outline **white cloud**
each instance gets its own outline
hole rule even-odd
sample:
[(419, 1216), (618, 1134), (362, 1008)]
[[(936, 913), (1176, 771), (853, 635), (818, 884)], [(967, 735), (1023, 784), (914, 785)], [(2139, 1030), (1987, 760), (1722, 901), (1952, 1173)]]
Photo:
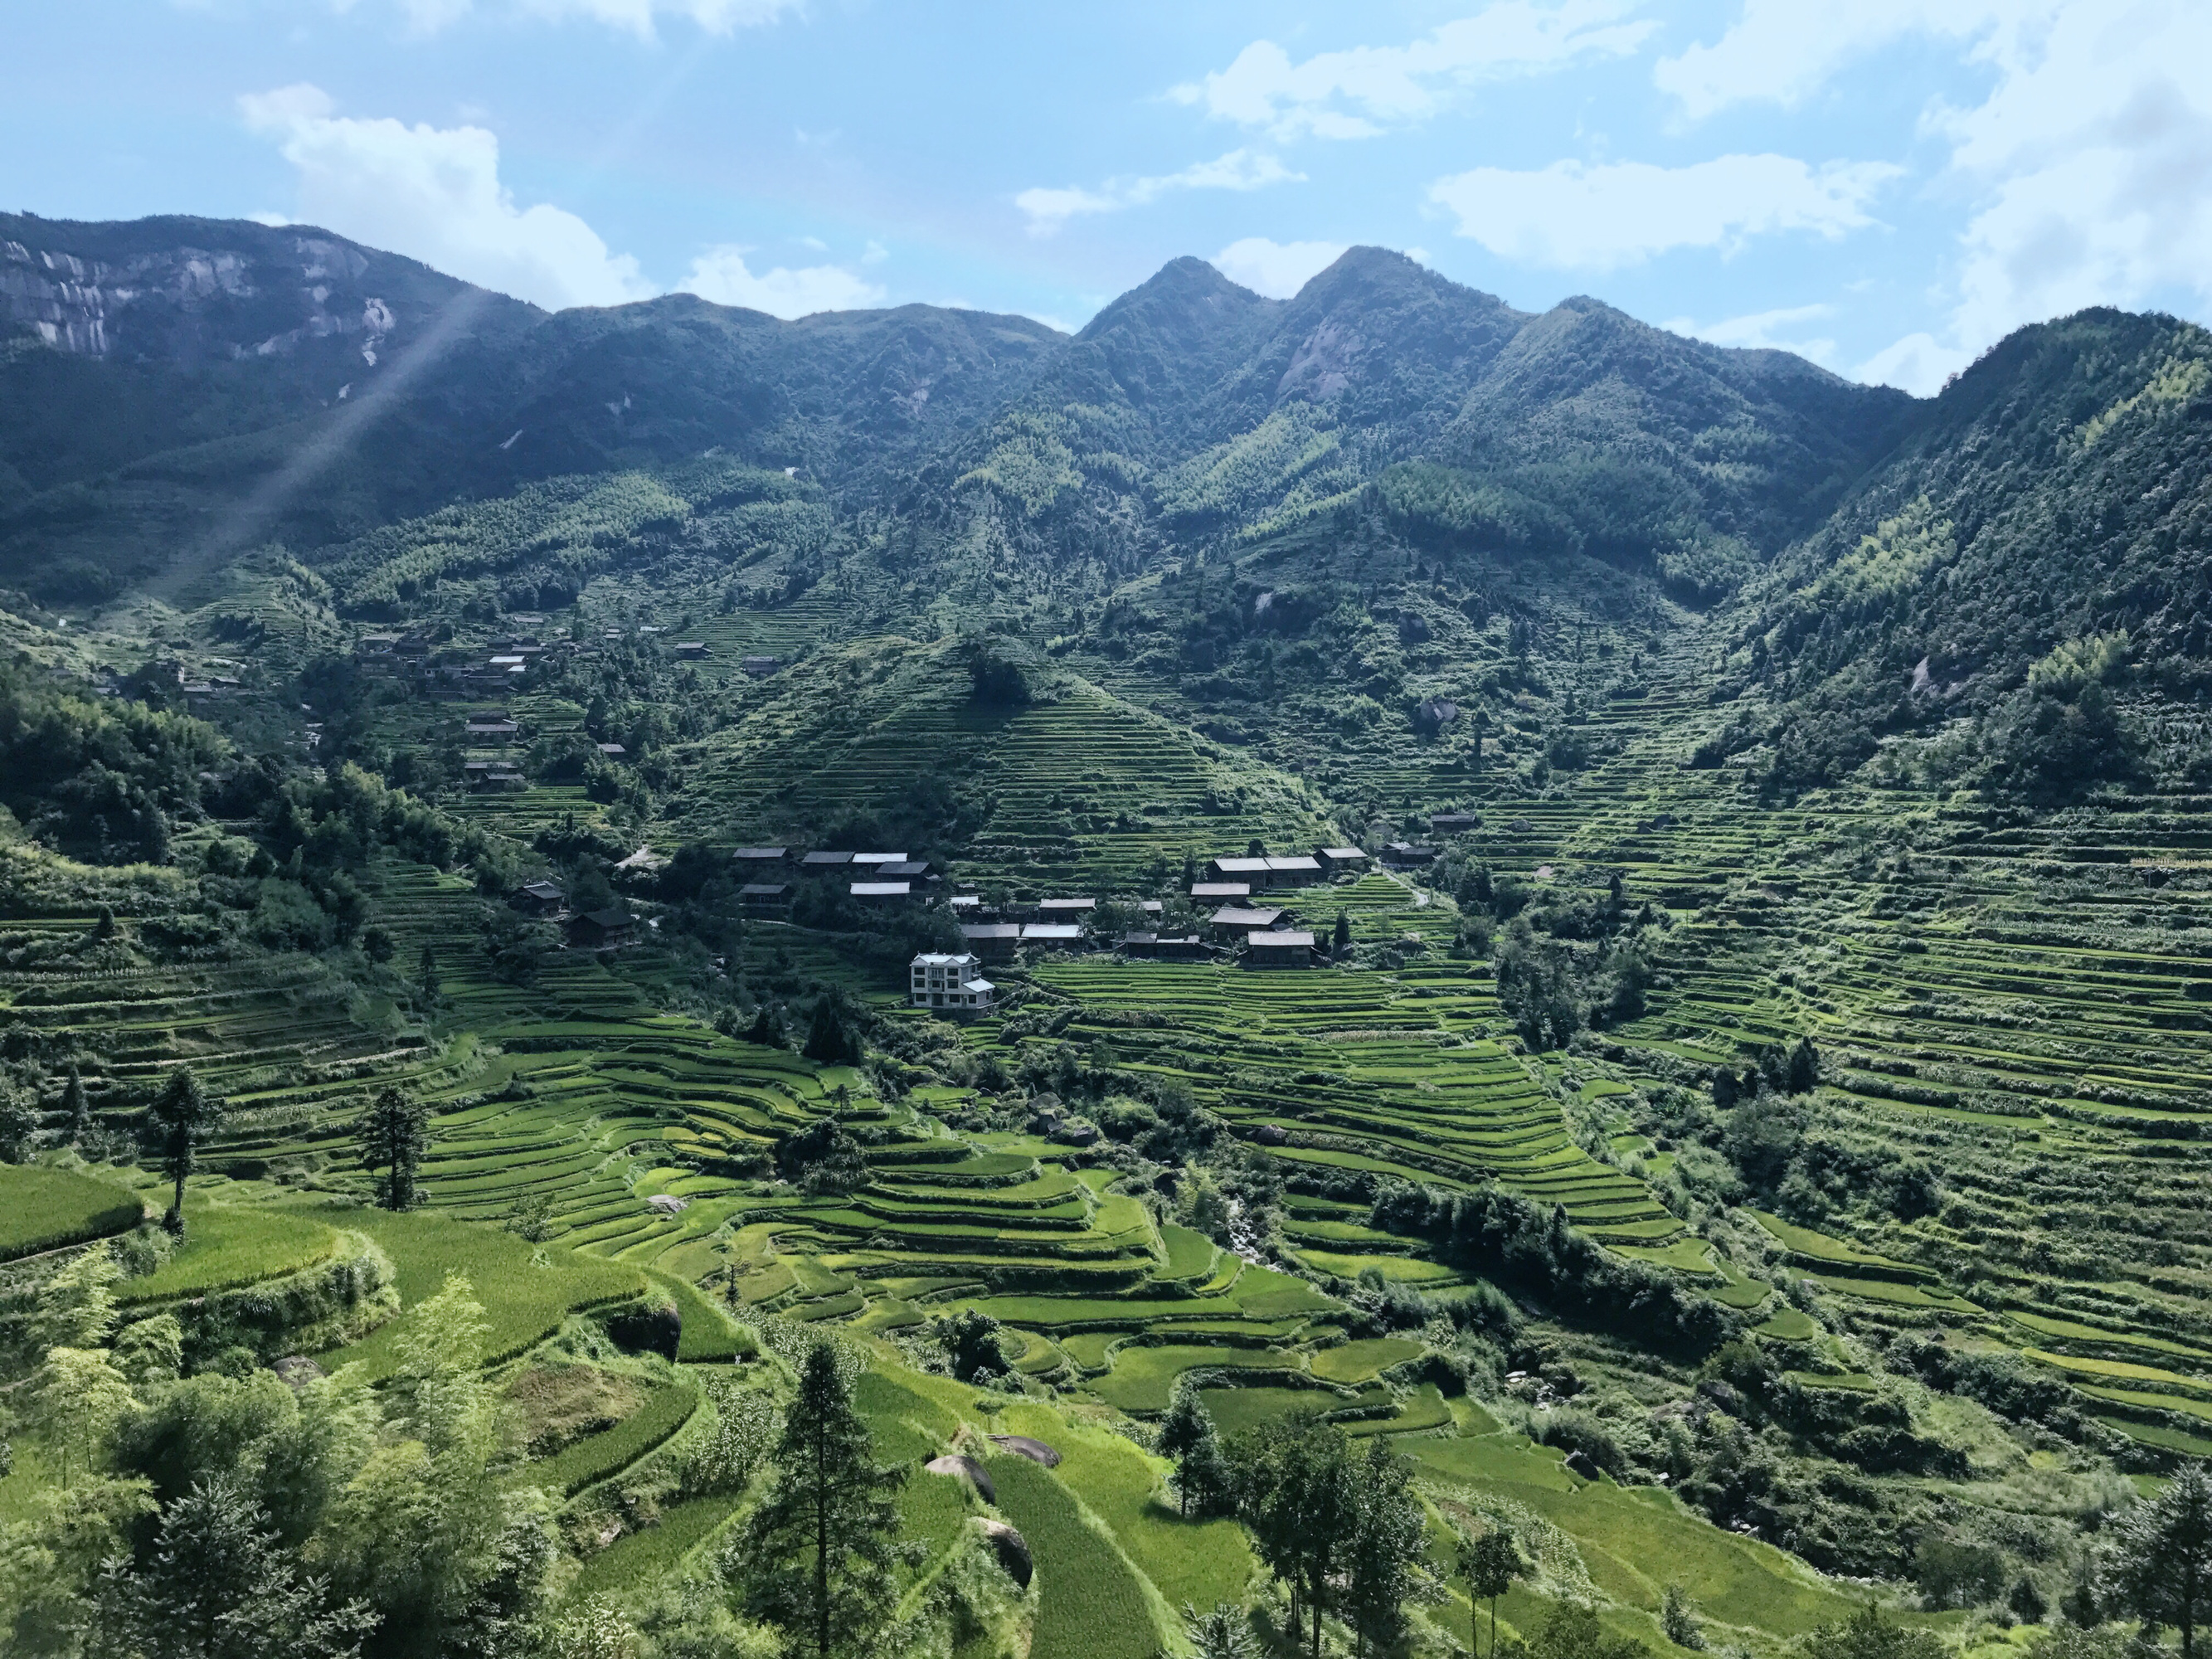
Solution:
[(871, 265), (884, 262), (890, 256), (888, 249), (878, 240), (871, 239), (866, 245), (860, 261), (864, 264)]
[(1680, 102), (1686, 115), (1699, 120), (1740, 101), (1768, 100), (1792, 107), (1802, 102), (1844, 67), (1900, 39), (1917, 34), (1984, 43), (1994, 33), (2021, 39), (2039, 31), (2063, 0), (1854, 0), (1850, 5), (1811, 5), (1798, 0), (1744, 0), (1741, 17), (1712, 45), (1696, 44), (1655, 65), (1654, 82)]
[(1484, 167), (1439, 179), (1431, 188), (1429, 199), (1455, 215), (1461, 234), (1502, 257), (1536, 265), (1603, 269), (1629, 264), (1679, 247), (1713, 247), (1732, 254), (1754, 236), (1798, 230), (1832, 239), (1875, 222), (1865, 210), (1869, 199), (1901, 169), (1881, 163), (1831, 163), (1815, 168), (1796, 158), (1771, 155), (1732, 155), (1674, 169), (1637, 161), (1590, 166), (1566, 160), (1534, 172)]
[(882, 304), (885, 290), (840, 266), (826, 264), (793, 269), (779, 266), (756, 275), (747, 267), (743, 246), (722, 246), (709, 249), (694, 259), (690, 272), (678, 288), (712, 302), (754, 309), (787, 319), (826, 311), (857, 309)]
[(1275, 183), (1303, 181), (1304, 175), (1289, 170), (1273, 155), (1239, 148), (1206, 162), (1197, 163), (1169, 175), (1112, 178), (1095, 190), (1077, 187), (1028, 189), (1015, 196), (1015, 204), (1028, 218), (1031, 235), (1052, 235), (1073, 216), (1110, 212), (1148, 203), (1172, 191), (1191, 189), (1255, 190)]
[(1819, 336), (1806, 337), (1801, 331), (1802, 325), (1832, 316), (1835, 307), (1824, 302), (1750, 313), (1703, 325), (1688, 318), (1675, 319), (1661, 325), (1667, 330), (1723, 347), (1784, 349), (1826, 365), (1832, 360), (1837, 346), (1833, 338)]
[[(800, 9), (802, 0), (507, 0), (503, 5), (485, 8), (513, 15), (526, 15), (553, 21), (580, 17), (626, 30), (648, 40), (653, 37), (658, 16), (684, 17), (708, 33), (726, 34), (741, 27), (765, 25)], [(441, 33), (477, 11), (475, 0), (392, 0), (410, 34), (423, 38)], [(333, 10), (351, 11), (357, 0), (331, 0)]]
[(1270, 297), (1289, 298), (1343, 253), (1348, 245), (1317, 240), (1278, 243), (1264, 237), (1249, 237), (1232, 243), (1215, 255), (1212, 263), (1222, 274), (1249, 289)]
[(576, 215), (544, 204), (520, 209), (498, 179), (498, 141), (493, 133), (474, 125), (445, 130), (395, 120), (340, 118), (330, 96), (309, 83), (241, 97), (239, 108), (251, 130), (276, 139), (283, 155), (298, 169), (298, 220), (319, 224), (356, 240), (407, 255), (456, 276), (553, 308), (620, 303), (653, 293), (631, 256), (612, 254), (597, 234)]
[(1741, 18), (1717, 40), (1659, 64), (1656, 78), (1695, 117), (1758, 98), (1800, 102), (1865, 54), (1907, 37), (1954, 42), (1988, 78), (1990, 90), (1978, 104), (1935, 106), (1923, 125), (1926, 135), (1950, 146), (1942, 187), (1970, 204), (1948, 278), (1950, 313), (1936, 329), (1912, 331), (1868, 361), (1859, 372), (1924, 392), (2014, 327), (2090, 305), (2212, 304), (2212, 94), (2200, 69), (2212, 59), (2212, 9), (2196, 0), (1867, 0), (1848, 8), (1810, 8), (1789, 0), (1747, 0)]
[(1501, 0), (1476, 15), (1443, 24), (1426, 38), (1403, 46), (1364, 47), (1323, 52), (1295, 64), (1280, 46), (1263, 40), (1248, 46), (1226, 69), (1173, 88), (1170, 95), (1184, 103), (1204, 106), (1211, 116), (1265, 130), (1279, 143), (1304, 134), (1337, 140), (1376, 136), (1387, 125), (1419, 120), (1434, 113), (1468, 85), (1557, 70), (1583, 58), (1618, 56), (1634, 51), (1658, 25), (1650, 21), (1622, 21), (1632, 0), (1568, 0), (1550, 7), (1520, 0)]

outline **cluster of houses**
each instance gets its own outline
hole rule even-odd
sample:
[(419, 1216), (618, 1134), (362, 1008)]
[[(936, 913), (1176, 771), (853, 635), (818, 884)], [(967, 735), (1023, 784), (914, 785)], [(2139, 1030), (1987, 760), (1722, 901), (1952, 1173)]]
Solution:
[[(422, 633), (372, 632), (356, 641), (355, 656), (366, 672), (389, 676), (405, 675), (419, 681), (426, 695), (442, 701), (465, 701), (505, 696), (519, 686), (532, 662), (547, 656), (589, 659), (629, 636), (626, 629), (609, 626), (594, 640), (564, 636), (547, 640), (534, 633), (512, 633), (492, 640), (483, 652), (441, 647), (429, 635)], [(781, 665), (774, 656), (748, 654), (741, 658), (741, 671), (750, 678), (764, 678), (776, 673)], [(680, 661), (700, 661), (709, 656), (709, 647), (703, 641), (681, 640), (670, 643), (670, 653)], [(542, 623), (544, 618), (516, 612), (507, 619), (513, 623)], [(664, 629), (647, 624), (635, 630), (641, 637), (659, 635)]]

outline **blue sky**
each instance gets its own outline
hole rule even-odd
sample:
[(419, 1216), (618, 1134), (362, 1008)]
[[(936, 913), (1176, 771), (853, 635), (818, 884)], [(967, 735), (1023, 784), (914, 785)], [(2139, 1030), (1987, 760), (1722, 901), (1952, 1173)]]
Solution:
[(1842, 373), (1925, 391), (2018, 324), (2099, 302), (2205, 317), (2212, 302), (2212, 6), (2197, 0), (1728, 0), (1671, 6), (1622, 0), (1500, 0), (1485, 4), (893, 4), (885, 0), (78, 0), (14, 12), (0, 81), (0, 204), (58, 218), (113, 218), (160, 212), (307, 220), (548, 306), (612, 302), (680, 288), (784, 313), (920, 301), (1025, 313), (1070, 328), (1176, 255), (1194, 252), (1265, 293), (1287, 294), (1346, 245), (1376, 242), (1530, 310), (1591, 293), (1648, 320), (1727, 343), (1788, 345)]

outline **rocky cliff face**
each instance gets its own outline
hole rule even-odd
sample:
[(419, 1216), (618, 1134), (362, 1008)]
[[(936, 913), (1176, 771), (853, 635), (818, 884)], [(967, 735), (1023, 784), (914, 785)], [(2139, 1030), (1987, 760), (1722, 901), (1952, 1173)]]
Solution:
[[(15, 333), (33, 332), (48, 346), (82, 357), (185, 365), (294, 355), (307, 342), (336, 342), (326, 352), (373, 369), (396, 337), (422, 324), (430, 313), (471, 292), (468, 286), (396, 256), (376, 252), (314, 229), (175, 218), (148, 219), (124, 224), (82, 224), (0, 215), (0, 316)], [(532, 317), (532, 307), (501, 301)]]

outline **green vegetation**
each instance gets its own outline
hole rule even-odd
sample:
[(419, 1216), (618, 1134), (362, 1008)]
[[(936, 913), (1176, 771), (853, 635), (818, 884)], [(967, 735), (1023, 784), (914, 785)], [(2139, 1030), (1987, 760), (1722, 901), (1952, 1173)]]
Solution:
[(138, 1224), (143, 1207), (136, 1195), (105, 1182), (64, 1169), (0, 1166), (0, 1260), (9, 1260), (116, 1234)]

